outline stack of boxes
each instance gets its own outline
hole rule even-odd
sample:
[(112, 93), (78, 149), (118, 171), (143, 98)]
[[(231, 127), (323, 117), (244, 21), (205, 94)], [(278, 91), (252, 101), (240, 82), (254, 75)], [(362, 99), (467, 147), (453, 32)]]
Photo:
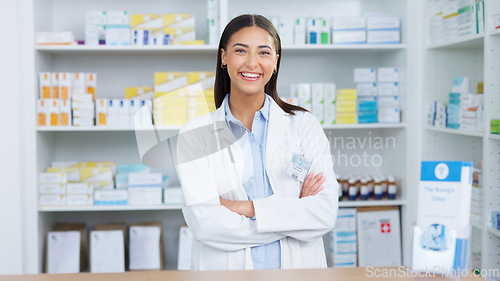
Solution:
[(128, 176), (128, 205), (158, 205), (162, 204), (162, 174), (158, 173), (129, 173)]
[(67, 183), (67, 206), (92, 206), (94, 203), (93, 197), (94, 185), (93, 183), (85, 183)]
[(38, 201), (40, 206), (62, 206), (66, 205), (66, 190), (67, 178), (65, 173), (51, 173), (48, 172), (44, 173), (39, 173), (39, 197)]
[(92, 98), (92, 95), (88, 94), (76, 94), (72, 96), (72, 102), (71, 106), (73, 114), (73, 126), (94, 126), (95, 110), (94, 102)]
[(142, 46), (151, 45), (188, 44), (204, 44), (202, 40), (199, 42), (195, 40), (195, 14), (134, 14), (131, 16), (132, 38), (132, 45), (138, 45)]
[(453, 86), (452, 91), (449, 95), (448, 116), (448, 123), (446, 127), (456, 129), (475, 130), (479, 131), (483, 130), (483, 94), (470, 94), (470, 79), (467, 77), (453, 77)]
[(215, 110), (215, 105), (213, 88), (215, 76), (214, 72), (163, 72), (161, 73), (155, 73), (155, 98), (153, 102), (154, 107), (153, 112), (154, 123), (157, 125), (179, 125), (184, 124), (191, 119), (205, 114)]
[(332, 32), (332, 44), (362, 44), (366, 43), (366, 17), (333, 17)]
[(377, 123), (377, 97), (376, 76), (375, 69), (371, 68), (358, 68), (354, 70), (354, 81), (356, 85), (357, 94), (358, 98), (358, 123)]
[(337, 222), (335, 227), (330, 233), (330, 252), (334, 267), (356, 267), (358, 258), (357, 251), (357, 239), (356, 216), (356, 208), (341, 208), (338, 212)]
[(322, 83), (312, 83), (311, 86), (311, 94), (312, 112), (311, 112), (318, 120), (323, 126), (324, 122), (324, 87)]
[[(79, 126), (93, 125), (93, 118), (88, 117), (93, 114), (94, 109), (93, 104), (96, 88), (96, 75), (93, 73), (68, 73), (64, 72), (58, 73), (42, 72), (39, 76), (40, 80), (39, 85), (40, 98), (38, 102), (38, 126), (68, 126), (72, 125)], [(71, 98), (74, 103), (69, 103)], [(93, 113), (88, 113), (90, 109)]]
[[(168, 204), (182, 204), (182, 192), (180, 187), (168, 187), (168, 177), (158, 173), (151, 173), (149, 168), (141, 164), (118, 165), (118, 174), (116, 174), (116, 165), (112, 162), (53, 162), (47, 170), (39, 175), (39, 206), (79, 206), (102, 205), (159, 205), (163, 203)], [(116, 186), (112, 179), (116, 178)]]
[(399, 81), (399, 72), (397, 68), (378, 68), (378, 114), (377, 118), (379, 123), (400, 123), (399, 89), (398, 85)]
[(429, 38), (431, 43), (435, 44), (453, 41), (465, 37), (484, 33), (484, 1), (474, 1), (460, 0), (458, 1), (431, 1), (429, 6)]
[(330, 20), (323, 18), (307, 18), (307, 33), (306, 44), (330, 44), (331, 40), (330, 39)]
[(367, 44), (396, 44), (400, 43), (400, 17), (367, 17)]
[(130, 19), (127, 11), (107, 11), (106, 13), (105, 40), (105, 44), (111, 46), (126, 46), (130, 45), (131, 39), (131, 34)]
[(356, 89), (337, 89), (336, 113), (336, 124), (353, 124), (357, 123), (357, 114), (356, 110), (357, 104), (357, 94)]
[(300, 84), (291, 84), (291, 97), (284, 100), (287, 102), (294, 105), (300, 106), (312, 113), (322, 125), (332, 125), (336, 123), (336, 83), (300, 83)]
[(328, 126), (336, 124), (336, 102), (337, 98), (336, 93), (336, 84), (334, 83), (325, 83), (324, 85), (323, 83), (324, 95), (324, 125)]
[(99, 126), (118, 127), (131, 128), (146, 127), (152, 125), (152, 119), (151, 114), (152, 104), (152, 100), (128, 99), (96, 99), (96, 125)]
[(443, 1), (442, 7), (443, 19), (443, 27), (444, 31), (443, 33), (445, 42), (450, 42), (458, 39), (458, 34), (458, 1)]
[(207, 44), (210, 45), (217, 45), (219, 41), (220, 26), (219, 5), (219, 0), (208, 0), (207, 19)]
[(311, 85), (307, 83), (302, 83), (298, 84), (295, 84), (291, 86), (291, 96), (292, 98), (296, 98), (298, 101), (298, 106), (299, 106), (311, 112), (312, 110), (311, 88)]
[(427, 125), (436, 127), (445, 128), (447, 125), (447, 107), (444, 103), (435, 101), (431, 102), (428, 102), (427, 109)]
[(400, 17), (386, 16), (362, 17), (364, 16), (352, 17), (341, 16), (331, 18), (321, 17), (299, 17), (293, 18), (293, 22), (276, 18), (270, 18), (271, 22), (276, 26), (281, 39), (282, 45), (324, 44), (393, 44), (400, 43)]
[[(478, 20), (483, 22), (482, 5), (476, 5), (476, 3), (471, 3), (471, 1), (465, 0), (459, 0), (458, 3), (457, 29), (457, 36), (460, 37), (471, 36), (469, 35), (479, 34), (483, 32), (483, 30), (476, 30), (479, 28), (485, 28), (481, 25), (476, 24)], [(475, 9), (479, 8), (482, 10), (478, 11)]]
[(87, 11), (86, 15), (85, 38), (85, 44), (93, 46), (101, 44), (105, 44), (106, 38), (106, 29), (105, 31), (106, 23), (106, 11)]

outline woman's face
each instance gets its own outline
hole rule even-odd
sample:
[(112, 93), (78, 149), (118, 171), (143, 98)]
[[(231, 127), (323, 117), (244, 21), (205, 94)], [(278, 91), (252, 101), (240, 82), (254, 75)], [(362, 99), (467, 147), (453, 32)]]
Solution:
[(221, 49), (221, 60), (223, 65), (227, 65), (227, 69), (231, 82), (231, 94), (241, 94), (252, 95), (264, 93), (264, 88), (272, 76), (277, 64), (278, 56), (276, 53), (274, 38), (265, 30), (256, 26), (243, 28), (232, 35), (227, 45), (226, 50)]

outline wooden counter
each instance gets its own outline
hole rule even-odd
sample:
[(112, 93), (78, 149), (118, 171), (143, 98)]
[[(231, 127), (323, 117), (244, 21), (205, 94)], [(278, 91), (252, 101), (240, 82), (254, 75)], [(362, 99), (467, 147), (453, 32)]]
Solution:
[[(454, 278), (445, 278), (437, 276), (433, 277), (431, 275), (425, 276), (425, 273), (420, 273), (420, 277), (413, 273), (412, 275), (406, 274), (406, 268), (401, 267), (397, 268), (338, 268), (316, 269), (271, 270), (241, 271), (161, 271), (149, 271), (101, 274), (84, 273), (72, 274), (64, 274), (52, 275), (48, 274), (28, 275), (0, 275), (0, 281), (19, 281), (23, 280), (46, 281), (122, 281), (130, 281), (134, 280), (145, 281), (165, 281), (169, 280), (182, 281), (247, 281), (254, 280), (263, 281), (267, 280), (271, 281), (297, 281), (301, 280), (312, 281), (323, 281), (330, 280), (339, 281), (346, 280), (350, 281), (373, 280), (426, 280), (433, 279), (450, 280)], [(476, 278), (469, 272), (469, 277), (459, 279), (461, 280), (483, 280), (480, 278)]]

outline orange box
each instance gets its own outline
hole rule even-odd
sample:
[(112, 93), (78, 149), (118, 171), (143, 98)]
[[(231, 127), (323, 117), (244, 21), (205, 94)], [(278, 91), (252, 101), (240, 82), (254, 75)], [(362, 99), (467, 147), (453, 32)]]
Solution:
[(49, 72), (41, 72), (39, 75), (39, 84), (40, 88), (39, 97), (43, 99), (48, 99), (52, 98), (51, 80), (51, 73)]
[(38, 102), (37, 110), (38, 112), (38, 126), (47, 126), (47, 105), (46, 107), (47, 100), (45, 99), (39, 99)]

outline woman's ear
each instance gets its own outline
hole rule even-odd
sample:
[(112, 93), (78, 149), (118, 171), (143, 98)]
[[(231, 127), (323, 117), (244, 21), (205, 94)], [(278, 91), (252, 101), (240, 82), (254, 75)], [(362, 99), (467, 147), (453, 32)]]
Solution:
[(222, 48), (220, 49), (221, 57), (221, 64), (225, 65), (227, 64), (226, 61), (226, 53), (224, 49)]

